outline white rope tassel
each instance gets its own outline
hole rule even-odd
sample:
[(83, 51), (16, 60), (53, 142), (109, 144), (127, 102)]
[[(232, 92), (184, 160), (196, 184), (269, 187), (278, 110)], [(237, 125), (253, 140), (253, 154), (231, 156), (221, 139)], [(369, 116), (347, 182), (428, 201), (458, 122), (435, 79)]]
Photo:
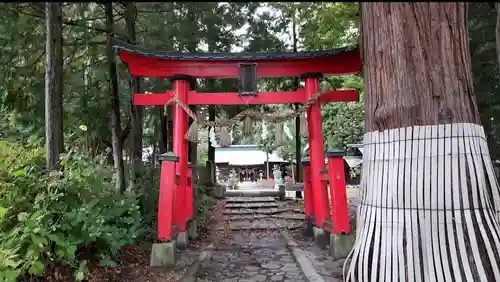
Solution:
[(214, 127), (210, 127), (209, 131), (209, 135), (210, 143), (212, 147), (218, 146), (218, 142), (216, 140), (215, 128)]
[(479, 125), (467, 123), (428, 126), (419, 126), (366, 133), (364, 137), (363, 175), (361, 185), (361, 202), (358, 212), (356, 241), (350, 256), (352, 260), (346, 260), (345, 280), (353, 282), (403, 281), (418, 282), (500, 281), (500, 192), (489, 153), (483, 128)]
[(262, 139), (264, 139), (267, 137), (268, 131), (267, 124), (264, 119), (261, 124), (262, 128), (262, 131), (261, 135)]

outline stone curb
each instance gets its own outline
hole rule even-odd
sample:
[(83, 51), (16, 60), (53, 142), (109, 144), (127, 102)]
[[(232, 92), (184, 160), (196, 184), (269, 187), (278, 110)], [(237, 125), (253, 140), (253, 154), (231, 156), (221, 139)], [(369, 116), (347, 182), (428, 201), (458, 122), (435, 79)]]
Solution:
[(213, 249), (213, 244), (210, 244), (199, 256), (187, 269), (183, 276), (182, 277), (179, 281), (180, 282), (196, 282), (204, 261), (211, 257), (211, 252)]
[(310, 261), (305, 255), (303, 251), (299, 248), (297, 244), (286, 231), (281, 231), (280, 233), (282, 237), (286, 240), (286, 244), (292, 255), (296, 261), (299, 265), (304, 275), (309, 282), (326, 282), (321, 275), (317, 273)]

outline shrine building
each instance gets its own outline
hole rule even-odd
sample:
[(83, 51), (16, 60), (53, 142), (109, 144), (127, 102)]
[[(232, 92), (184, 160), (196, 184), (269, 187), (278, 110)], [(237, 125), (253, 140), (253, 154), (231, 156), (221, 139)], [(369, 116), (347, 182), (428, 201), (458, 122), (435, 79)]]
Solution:
[[(258, 145), (233, 145), (230, 147), (225, 147), (215, 146), (215, 164), (218, 172), (217, 181), (224, 181), (228, 179), (229, 173), (233, 168), (238, 174), (240, 182), (245, 181), (255, 182), (261, 179), (267, 179), (268, 174), (272, 179), (273, 175), (272, 171), (275, 165), (280, 165), (288, 162), (279, 157), (276, 151), (269, 154), (261, 150)], [(269, 167), (269, 172), (267, 171)]]

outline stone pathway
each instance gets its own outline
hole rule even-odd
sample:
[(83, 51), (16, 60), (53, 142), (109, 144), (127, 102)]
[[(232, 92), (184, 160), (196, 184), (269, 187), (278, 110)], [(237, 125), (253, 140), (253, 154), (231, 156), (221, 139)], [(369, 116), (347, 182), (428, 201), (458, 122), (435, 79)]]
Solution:
[(335, 282), (339, 282), (343, 281), (343, 276), (342, 272), (345, 259), (337, 260), (333, 260), (328, 252), (328, 248), (322, 249), (317, 246), (313, 242), (310, 237), (303, 237), (303, 230), (299, 230), (290, 233), (293, 238), (309, 261), (311, 262), (317, 272), (322, 276), (325, 281)]
[(221, 281), (222, 282), (232, 282), (285, 281), (294, 282), (307, 281), (299, 267), (288, 250), (284, 241), (278, 232), (240, 232), (232, 234), (232, 238), (219, 245), (212, 253), (211, 261), (205, 265), (199, 276), (198, 281), (209, 282)]
[[(314, 245), (312, 238), (303, 237), (302, 229), (304, 217), (303, 204), (292, 201), (279, 202), (270, 197), (226, 197), (224, 211), (220, 214), (223, 218), (221, 226), (215, 226), (219, 233), (214, 248), (211, 252), (211, 257), (203, 265), (198, 278), (200, 282), (218, 281), (227, 282), (264, 281), (284, 281), (295, 282), (308, 281), (286, 245), (285, 239), (280, 235), (280, 231), (287, 230), (305, 257), (317, 273), (316, 279), (321, 275), (322, 281), (333, 282), (342, 282), (342, 269), (344, 260), (333, 260), (326, 249), (321, 249)], [(359, 201), (357, 194), (349, 197), (349, 212), (354, 230), (356, 209)], [(251, 187), (252, 191), (262, 187)]]
[[(322, 249), (315, 245), (311, 238), (304, 236), (302, 230), (295, 230), (290, 233), (295, 241), (308, 259), (314, 266), (315, 270), (322, 276), (325, 281), (334, 282), (339, 282), (343, 281), (343, 270), (345, 259), (333, 260), (328, 251), (328, 249)], [(351, 228), (355, 231), (356, 215), (356, 211), (359, 204), (359, 197), (357, 191), (349, 191), (352, 193), (348, 193), (348, 200)], [(294, 211), (298, 213), (303, 212), (299, 209)]]
[(223, 236), (212, 251), (210, 259), (205, 262), (198, 278), (200, 282), (216, 281), (227, 282), (264, 281), (281, 281), (296, 282), (307, 281), (299, 266), (295, 261), (279, 231), (285, 229), (290, 230), (302, 227), (302, 222), (298, 220), (302, 215), (292, 213), (292, 202), (277, 202), (274, 198), (262, 197), (251, 198), (239, 197), (227, 197), (224, 214), (224, 225), (217, 228)]

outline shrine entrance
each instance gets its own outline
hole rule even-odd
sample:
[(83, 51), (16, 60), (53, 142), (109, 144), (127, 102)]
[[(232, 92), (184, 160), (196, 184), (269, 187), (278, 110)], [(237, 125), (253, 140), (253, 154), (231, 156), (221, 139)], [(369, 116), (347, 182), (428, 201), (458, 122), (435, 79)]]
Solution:
[[(351, 233), (349, 221), (345, 187), (343, 153), (338, 150), (324, 153), (321, 111), (321, 103), (358, 101), (360, 95), (354, 90), (337, 90), (319, 91), (319, 80), (326, 75), (359, 74), (361, 66), (360, 56), (357, 49), (343, 48), (324, 51), (259, 53), (201, 53), (157, 52), (114, 40), (114, 47), (118, 50), (121, 60), (128, 65), (130, 74), (135, 77), (154, 77), (171, 79), (174, 88), (161, 93), (144, 94), (133, 93), (133, 104), (140, 106), (173, 106), (173, 151), (160, 155), (161, 167), (161, 179), (158, 207), (158, 221), (157, 234), (159, 242), (169, 242), (176, 239), (186, 243), (188, 230), (193, 219), (193, 192), (191, 170), (188, 165), (188, 141), (198, 142), (197, 132), (200, 126), (212, 127), (221, 147), (231, 146), (231, 139), (228, 135), (228, 128), (233, 124), (243, 122), (246, 128), (252, 128), (252, 121), (261, 120), (277, 124), (276, 129), (286, 120), (300, 117), (304, 122), (303, 133), (308, 136), (310, 158), (304, 161), (304, 197), (306, 228), (311, 234), (314, 229), (315, 242), (324, 242), (327, 234), (339, 237)], [(296, 104), (301, 105), (295, 110), (265, 114), (249, 109), (243, 111), (231, 119), (214, 121), (202, 120), (188, 107), (194, 105), (254, 105), (257, 104)], [(191, 88), (196, 78), (239, 78), (240, 85), (238, 93), (200, 93)], [(259, 92), (257, 88), (257, 79), (270, 77), (300, 77), (304, 82), (304, 88), (283, 92)], [(242, 178), (253, 178), (246, 171)], [(328, 170), (325, 169), (325, 156), (328, 160)], [(189, 126), (189, 118), (194, 120)]]

